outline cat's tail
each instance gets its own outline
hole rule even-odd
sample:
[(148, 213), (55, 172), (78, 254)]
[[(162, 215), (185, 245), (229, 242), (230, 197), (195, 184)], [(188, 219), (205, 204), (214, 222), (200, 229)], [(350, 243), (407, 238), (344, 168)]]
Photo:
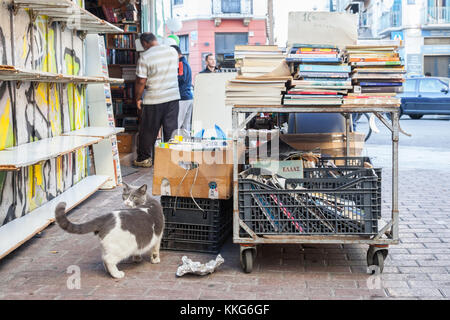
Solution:
[(81, 224), (75, 224), (69, 221), (66, 216), (65, 212), (66, 202), (59, 202), (55, 209), (55, 217), (56, 221), (61, 228), (66, 231), (70, 233), (79, 234), (84, 234), (92, 232), (98, 232), (100, 227), (100, 222), (98, 218)]

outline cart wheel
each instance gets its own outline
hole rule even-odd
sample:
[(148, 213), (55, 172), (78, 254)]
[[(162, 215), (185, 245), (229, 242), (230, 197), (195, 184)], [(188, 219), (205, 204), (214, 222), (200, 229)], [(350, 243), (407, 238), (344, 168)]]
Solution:
[(241, 265), (245, 273), (251, 273), (253, 268), (253, 261), (254, 259), (253, 250), (249, 249), (245, 250), (243, 250), (241, 254)]
[[(374, 252), (374, 250), (370, 249), (369, 249), (367, 253), (367, 263), (369, 267), (371, 266), (375, 266), (379, 268), (379, 273), (382, 273), (384, 268), (384, 262), (387, 256), (388, 252), (388, 250), (379, 250)], [(372, 270), (372, 274), (376, 273), (376, 270)]]
[(373, 257), (373, 265), (378, 266), (379, 268), (380, 273), (382, 273), (384, 268), (384, 262), (385, 258), (383, 252), (380, 250), (375, 253)]

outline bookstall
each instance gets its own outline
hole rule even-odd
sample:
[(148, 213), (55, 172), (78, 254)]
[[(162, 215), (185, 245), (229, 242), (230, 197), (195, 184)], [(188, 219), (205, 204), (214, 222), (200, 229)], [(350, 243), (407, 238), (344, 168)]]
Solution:
[[(382, 272), (389, 245), (399, 243), (398, 170), (399, 112), (400, 100), (395, 97), (395, 93), (400, 91), (404, 78), (404, 69), (396, 51), (398, 45), (391, 43), (357, 44), (356, 16), (339, 13), (311, 12), (296, 12), (289, 15), (289, 41), (286, 62), (272, 72), (255, 77), (241, 75), (230, 81), (227, 87), (227, 98), (232, 107), (233, 147), (233, 242), (240, 244), (241, 264), (245, 272), (252, 272), (257, 245), (281, 243), (310, 244), (368, 244), (367, 262), (373, 272)], [(314, 141), (313, 136), (303, 141), (301, 135), (293, 135), (296, 139), (282, 139), (278, 129), (267, 132), (246, 129), (252, 119), (261, 114), (289, 114), (322, 113), (342, 114), (345, 119), (344, 154), (333, 154), (338, 148), (331, 142)], [(381, 216), (381, 168), (374, 167), (369, 157), (362, 157), (351, 138), (351, 114), (360, 113), (374, 113), (392, 133), (392, 198), (390, 219)], [(280, 164), (287, 160), (296, 173), (288, 175)], [(237, 150), (244, 146), (247, 151), (244, 157), (239, 158)], [(329, 37), (330, 27), (338, 36)], [(263, 153), (270, 149), (271, 155), (265, 158)], [(391, 115), (390, 122), (384, 117), (385, 113)], [(320, 146), (318, 151), (308, 146)], [(252, 134), (258, 139), (252, 142)], [(262, 98), (258, 92), (264, 92)]]
[(124, 128), (125, 132), (118, 135), (118, 146), (122, 153), (130, 153), (133, 149), (135, 135), (138, 129), (138, 119), (134, 93), (134, 85), (136, 77), (136, 66), (139, 54), (136, 50), (135, 45), (135, 41), (140, 33), (144, 31), (141, 27), (141, 2), (110, 0), (86, 0), (87, 9), (97, 16), (122, 29), (124, 32), (116, 33), (109, 33), (105, 35), (106, 50), (106, 54), (108, 65), (108, 72), (111, 77), (120, 78), (124, 79), (124, 82), (119, 84), (111, 84), (111, 96), (114, 113), (114, 117), (116, 125)]
[[(114, 170), (118, 155), (114, 135), (123, 130), (107, 120), (108, 103), (100, 103), (95, 106), (85, 97), (89, 87), (123, 83), (122, 79), (113, 78), (103, 73), (89, 74), (85, 71), (86, 61), (102, 66), (100, 56), (88, 57), (87, 53), (92, 49), (98, 50), (98, 43), (92, 48), (86, 45), (85, 38), (97, 34), (120, 33), (122, 29), (95, 16), (84, 8), (84, 1), (56, 0), (11, 0), (1, 2), (0, 41), (3, 53), (0, 60), (0, 259), (49, 225), (54, 219), (54, 207), (61, 201), (66, 201), (68, 211), (104, 186), (111, 188), (121, 183), (120, 170)], [(100, 154), (94, 147), (101, 144), (108, 146)]]

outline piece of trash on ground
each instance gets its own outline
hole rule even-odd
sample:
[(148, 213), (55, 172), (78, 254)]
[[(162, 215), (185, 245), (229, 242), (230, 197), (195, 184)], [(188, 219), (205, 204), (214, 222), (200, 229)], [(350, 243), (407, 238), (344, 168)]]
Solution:
[(224, 260), (220, 254), (214, 259), (216, 260), (212, 260), (205, 264), (198, 262), (194, 262), (186, 256), (182, 256), (182, 262), (183, 264), (179, 266), (177, 270), (176, 275), (180, 277), (188, 273), (191, 273), (199, 275), (206, 275), (214, 272), (220, 265), (224, 263)]

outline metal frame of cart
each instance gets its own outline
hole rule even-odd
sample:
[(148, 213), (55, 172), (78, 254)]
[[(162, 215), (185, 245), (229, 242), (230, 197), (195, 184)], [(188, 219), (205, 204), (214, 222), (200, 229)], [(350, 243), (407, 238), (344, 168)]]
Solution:
[[(383, 269), (384, 261), (388, 253), (388, 245), (399, 243), (399, 220), (398, 197), (398, 152), (399, 132), (402, 132), (399, 125), (399, 108), (380, 105), (366, 105), (359, 107), (299, 106), (285, 106), (281, 105), (263, 106), (235, 105), (232, 110), (233, 142), (233, 185), (234, 189), (233, 210), (233, 242), (240, 244), (241, 265), (245, 272), (251, 272), (256, 253), (256, 244), (304, 244), (308, 243), (323, 244), (368, 244), (367, 260), (368, 266), (378, 266), (380, 273)], [(343, 235), (322, 235), (318, 236), (310, 235), (303, 236), (291, 235), (277, 235), (257, 236), (239, 217), (238, 168), (238, 148), (239, 132), (259, 113), (342, 113), (346, 120), (346, 157), (351, 152), (347, 137), (350, 130), (351, 113), (374, 113), (380, 120), (392, 133), (392, 219), (379, 229), (378, 234), (368, 239), (363, 237), (353, 235), (349, 236)], [(239, 123), (239, 113), (250, 113), (243, 123)], [(249, 234), (249, 238), (240, 237), (239, 233), (240, 227)], [(384, 117), (382, 113), (391, 113), (391, 123)]]

